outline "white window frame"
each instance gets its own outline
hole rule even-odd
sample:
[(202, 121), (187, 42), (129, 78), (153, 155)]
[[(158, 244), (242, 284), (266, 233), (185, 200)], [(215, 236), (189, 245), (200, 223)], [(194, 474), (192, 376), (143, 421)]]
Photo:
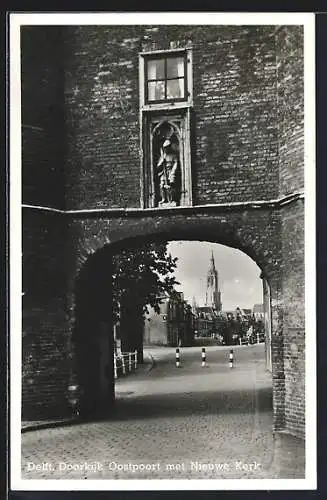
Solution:
[[(192, 70), (192, 49), (188, 48), (180, 48), (176, 49), (142, 52), (139, 56), (139, 91), (140, 107), (143, 111), (158, 110), (178, 109), (193, 106), (193, 93)], [(187, 84), (186, 89), (187, 95), (185, 100), (173, 101), (167, 101), (151, 103), (145, 103), (145, 62), (146, 58), (155, 58), (155, 56), (170, 56), (175, 53), (184, 53), (186, 57), (186, 76)]]

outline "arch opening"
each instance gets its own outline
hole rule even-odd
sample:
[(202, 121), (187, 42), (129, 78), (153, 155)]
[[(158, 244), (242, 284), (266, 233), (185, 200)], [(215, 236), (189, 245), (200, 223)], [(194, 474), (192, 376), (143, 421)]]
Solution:
[[(256, 264), (239, 250), (234, 250), (236, 243), (227, 246), (210, 241), (188, 237), (184, 240), (185, 232), (182, 238), (175, 238), (166, 234), (140, 238), (132, 238), (110, 245), (106, 245), (90, 256), (82, 268), (76, 281), (76, 294), (75, 325), (73, 335), (73, 342), (75, 346), (75, 362), (74, 369), (81, 391), (81, 413), (92, 418), (98, 414), (110, 413), (114, 406), (115, 396), (114, 355), (118, 345), (123, 352), (138, 352), (138, 363), (143, 363), (143, 345), (149, 342), (149, 316), (140, 316), (140, 304), (135, 299), (118, 305), (125, 310), (117, 322), (117, 311), (114, 306), (113, 275), (117, 272), (115, 259), (124, 251), (136, 252), (144, 245), (154, 244), (159, 245), (184, 243), (188, 245), (196, 243), (201, 246), (219, 246), (237, 253), (250, 262), (252, 267), (257, 269), (257, 278), (261, 285), (262, 310), (259, 314), (264, 334), (260, 339), (264, 339), (265, 353), (265, 363), (268, 370), (272, 371), (271, 340), (272, 321), (270, 285), (268, 280)], [(166, 345), (172, 347), (183, 346), (210, 345), (241, 346), (243, 341), (255, 342), (259, 337), (254, 336), (249, 340), (248, 331), (254, 318), (244, 309), (251, 310), (235, 298), (234, 318), (228, 317), (227, 309), (218, 312), (217, 318), (201, 318), (201, 310), (195, 322), (193, 305), (188, 294), (188, 300), (182, 299), (192, 320), (188, 326), (183, 325), (183, 330), (172, 327), (166, 337)], [(225, 327), (227, 323), (240, 331), (228, 334), (219, 332), (219, 328)], [(197, 326), (207, 324), (207, 334), (211, 333), (210, 342), (208, 335), (198, 335)], [(161, 300), (159, 307), (159, 312), (152, 309), (154, 319), (162, 315)], [(209, 323), (212, 331), (208, 332)], [(203, 303), (203, 309), (208, 304)], [(246, 312), (248, 316), (245, 322)]]

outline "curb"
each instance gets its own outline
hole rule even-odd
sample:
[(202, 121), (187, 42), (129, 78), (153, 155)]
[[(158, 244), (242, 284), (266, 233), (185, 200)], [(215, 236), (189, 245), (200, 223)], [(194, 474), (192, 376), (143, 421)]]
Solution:
[(40, 423), (27, 425), (21, 428), (21, 433), (25, 433), (31, 431), (39, 430), (48, 429), (59, 427), (63, 427), (75, 425), (83, 423), (84, 421), (80, 419), (76, 418), (70, 418), (72, 419), (54, 421), (48, 422), (42, 422)]
[[(87, 423), (87, 421), (78, 417), (74, 418), (71, 418), (59, 420), (41, 422), (39, 423), (34, 423), (28, 424), (21, 428), (21, 433), (25, 433), (31, 431), (39, 430), (48, 429), (59, 427), (63, 427), (76, 425), (84, 423)], [(143, 365), (145, 371), (149, 372), (157, 365), (153, 357), (150, 353), (146, 353), (146, 357), (150, 359)], [(145, 367), (144, 365), (149, 365)]]

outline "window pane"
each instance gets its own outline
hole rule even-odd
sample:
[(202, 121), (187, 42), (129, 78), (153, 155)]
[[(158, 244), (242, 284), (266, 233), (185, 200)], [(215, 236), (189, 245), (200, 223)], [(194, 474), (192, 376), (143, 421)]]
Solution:
[(151, 101), (164, 100), (165, 98), (165, 88), (164, 81), (156, 81), (154, 82), (149, 82), (148, 85), (148, 100)]
[(164, 59), (159, 59), (157, 60), (148, 60), (148, 80), (163, 79), (165, 78), (164, 71)]
[(167, 99), (173, 99), (184, 98), (184, 79), (182, 78), (180, 79), (168, 80), (167, 83)]
[(167, 58), (167, 78), (183, 77), (184, 75), (184, 59), (183, 57), (179, 57), (177, 58)]

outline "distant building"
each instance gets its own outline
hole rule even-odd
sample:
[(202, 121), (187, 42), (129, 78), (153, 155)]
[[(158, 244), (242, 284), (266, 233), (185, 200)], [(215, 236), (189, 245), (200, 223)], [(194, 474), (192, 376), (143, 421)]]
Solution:
[(253, 316), (254, 316), (256, 320), (263, 319), (264, 319), (264, 308), (263, 304), (255, 304), (253, 307)]
[(251, 320), (252, 316), (252, 309), (248, 308), (241, 308), (237, 307), (233, 313), (230, 312), (229, 314), (232, 314), (235, 319), (239, 318), (243, 321)]
[(195, 322), (195, 329), (197, 336), (207, 336), (214, 332), (214, 320), (217, 315), (217, 311), (213, 308), (208, 306), (199, 306), (196, 311)]
[(206, 279), (206, 287), (205, 306), (197, 306), (194, 296), (193, 298), (192, 307), (192, 311), (195, 318), (195, 331), (198, 336), (207, 336), (215, 332), (215, 319), (222, 309), (221, 297), (221, 293), (219, 289), (218, 274), (215, 265), (214, 257), (212, 252)]
[(222, 315), (227, 318), (234, 318), (235, 316), (235, 310), (224, 310), (223, 312), (222, 310)]
[(171, 296), (162, 296), (161, 299), (160, 309), (158, 313), (150, 306), (148, 306), (148, 313), (146, 316), (144, 324), (144, 345), (182, 346), (192, 345), (194, 336), (194, 321), (191, 306), (185, 301), (182, 292), (177, 292)]

